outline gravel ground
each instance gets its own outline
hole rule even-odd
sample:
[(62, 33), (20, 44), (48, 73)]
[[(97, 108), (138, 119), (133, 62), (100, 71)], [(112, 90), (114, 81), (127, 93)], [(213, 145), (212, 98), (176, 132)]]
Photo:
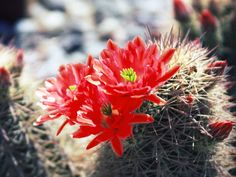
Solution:
[(168, 31), (173, 24), (172, 0), (161, 1), (151, 0), (144, 1), (140, 0), (89, 0), (39, 0), (39, 2), (34, 1), (30, 3), (28, 9), (29, 17), (23, 19), (17, 22), (14, 28), (17, 34), (14, 40), (18, 46), (24, 49), (26, 54), (25, 58), (26, 62), (25, 72), (32, 77), (39, 79), (43, 79), (56, 73), (59, 65), (67, 63), (80, 62), (84, 62), (88, 53), (98, 57), (100, 51), (105, 47), (107, 39), (111, 38), (121, 45), (126, 41), (133, 38), (136, 35), (144, 36), (146, 32), (146, 25), (155, 33), (160, 33)]

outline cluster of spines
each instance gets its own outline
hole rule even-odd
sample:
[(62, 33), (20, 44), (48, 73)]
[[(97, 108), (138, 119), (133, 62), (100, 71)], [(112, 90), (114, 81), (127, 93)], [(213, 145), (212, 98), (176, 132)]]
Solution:
[[(209, 53), (207, 49), (203, 48), (198, 41), (191, 42), (186, 39), (179, 39), (170, 34), (155, 41), (159, 48), (160, 52), (167, 48), (177, 48), (170, 65), (179, 64), (181, 68), (178, 73), (158, 90), (158, 95), (167, 100), (167, 104), (163, 106), (158, 106), (146, 101), (138, 111), (147, 113), (153, 116), (155, 120), (154, 124), (136, 126), (133, 133), (133, 137), (126, 141), (124, 146), (126, 150), (122, 158), (118, 158), (110, 152), (106, 145), (102, 147), (97, 162), (97, 166), (94, 171), (92, 177), (109, 176), (133, 176), (164, 177), (207, 176), (211, 177), (215, 176), (230, 175), (230, 171), (224, 170), (223, 163), (219, 163), (219, 158), (218, 147), (228, 147), (226, 142), (232, 140), (229, 138), (225, 141), (220, 143), (210, 134), (209, 127), (210, 122), (218, 121), (233, 120), (233, 117), (226, 108), (234, 105), (229, 102), (229, 96), (226, 95), (226, 90), (225, 86), (227, 83), (225, 74), (226, 70), (224, 66), (212, 69), (210, 66), (216, 61), (216, 57), (209, 57)], [(231, 158), (228, 153), (226, 162)]]
[(45, 177), (49, 176), (72, 177), (79, 176), (79, 173), (76, 168), (72, 169), (68, 159), (51, 135), (49, 131), (43, 126), (33, 126), (33, 122), (37, 113), (34, 104), (25, 100), (24, 91), (21, 86), (19, 81), (23, 67), (23, 51), (21, 50), (9, 49), (5, 47), (1, 46), (0, 50), (1, 50), (2, 57), (13, 58), (15, 61), (8, 61), (9, 64), (6, 69), (1, 67), (8, 75), (8, 81), (4, 80), (4, 73), (0, 73), (1, 77), (0, 86), (1, 91), (0, 96), (0, 125), (1, 131), (0, 146), (1, 150), (0, 157), (1, 166), (0, 171), (0, 176), (13, 177), (17, 176), (22, 177)]
[(235, 23), (236, 17), (236, 10), (235, 12), (236, 6), (234, 0), (225, 1), (213, 0), (206, 1), (198, 0), (194, 0), (191, 6), (182, 0), (173, 0), (174, 2), (175, 17), (178, 22), (183, 33), (185, 33), (190, 29), (190, 37), (193, 39), (197, 38), (202, 35), (202, 40), (205, 46), (211, 49), (215, 48), (215, 52), (222, 57), (225, 57), (232, 64), (236, 63), (232, 60), (236, 55), (235, 53), (236, 45), (234, 38), (235, 38), (235, 31), (236, 27)]

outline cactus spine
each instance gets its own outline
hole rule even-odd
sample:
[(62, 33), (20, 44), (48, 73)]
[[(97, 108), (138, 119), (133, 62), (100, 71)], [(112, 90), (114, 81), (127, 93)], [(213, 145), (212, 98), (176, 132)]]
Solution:
[[(151, 115), (155, 118), (155, 122), (152, 124), (136, 126), (133, 133), (133, 137), (126, 141), (124, 145), (126, 150), (122, 158), (116, 157), (106, 145), (102, 146), (98, 156), (97, 164), (92, 177), (100, 177), (104, 176), (109, 177), (131, 176), (139, 177), (143, 176), (152, 177), (186, 177), (209, 176), (207, 177), (230, 175), (227, 170), (223, 170), (223, 166), (219, 163), (222, 156), (217, 149), (222, 148), (228, 148), (226, 141), (219, 143), (210, 132), (208, 125), (212, 122), (230, 120), (234, 118), (225, 107), (233, 105), (228, 101), (230, 97), (226, 95), (226, 90), (224, 86), (227, 82), (224, 66), (215, 67), (211, 67), (216, 60), (215, 57), (208, 57), (209, 53), (207, 49), (201, 47), (200, 43), (194, 42), (190, 42), (185, 38), (182, 40), (170, 34), (155, 41), (161, 53), (166, 49), (175, 47), (176, 51), (170, 65), (179, 64), (181, 68), (174, 78), (171, 79), (158, 90), (159, 95), (169, 102), (163, 106), (157, 106), (149, 102), (144, 102), (138, 111), (147, 113)], [(229, 137), (227, 141), (231, 141)]]
[(23, 67), (23, 51), (20, 50), (10, 49), (1, 46), (1, 50), (0, 55), (5, 58), (9, 59), (13, 58), (13, 61), (8, 61), (9, 79), (9, 83), (3, 82), (4, 78), (0, 76), (0, 117), (0, 126), (1, 130), (0, 135), (0, 159), (1, 165), (0, 172), (0, 176), (13, 177), (48, 177), (46, 176), (55, 177), (78, 177), (79, 173), (75, 167), (74, 167), (72, 172), (72, 166), (67, 157), (51, 135), (49, 131), (43, 126), (32, 126), (36, 116), (38, 116), (37, 110), (34, 105), (25, 99), (24, 90), (21, 86), (20, 81), (19, 81)]

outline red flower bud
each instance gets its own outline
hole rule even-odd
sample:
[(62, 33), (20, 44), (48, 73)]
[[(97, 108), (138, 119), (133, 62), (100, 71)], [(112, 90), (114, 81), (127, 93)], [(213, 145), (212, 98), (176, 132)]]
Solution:
[(10, 84), (10, 74), (6, 68), (2, 67), (0, 67), (0, 88), (4, 87), (8, 87)]
[(222, 75), (227, 65), (227, 61), (225, 60), (221, 60), (223, 61), (216, 61), (212, 63), (208, 64), (208, 68), (211, 69), (216, 70), (214, 71), (218, 71), (216, 72), (221, 75), (221, 73)]
[(201, 46), (202, 44), (200, 38), (196, 38), (196, 39), (192, 41), (193, 46), (194, 45)]
[(182, 97), (184, 102), (187, 104), (191, 105), (193, 103), (194, 99), (193, 95), (191, 94), (187, 94), (189, 95), (186, 95)]
[(190, 7), (185, 4), (182, 0), (174, 0), (174, 6), (175, 18), (180, 21), (183, 22), (188, 21), (190, 17), (190, 11), (191, 11)]
[(228, 137), (228, 136), (230, 133), (232, 129), (235, 124), (234, 122), (230, 121), (219, 121), (217, 122), (216, 122), (209, 124), (209, 132), (213, 137), (214, 138), (218, 140), (223, 140)]
[(23, 65), (23, 61), (24, 53), (23, 49), (19, 49), (16, 54), (15, 66), (20, 67), (24, 66)]
[(212, 13), (207, 9), (205, 9), (205, 11), (204, 9), (200, 15), (200, 20), (202, 27), (204, 31), (211, 31), (216, 29), (218, 21), (216, 17), (212, 15)]

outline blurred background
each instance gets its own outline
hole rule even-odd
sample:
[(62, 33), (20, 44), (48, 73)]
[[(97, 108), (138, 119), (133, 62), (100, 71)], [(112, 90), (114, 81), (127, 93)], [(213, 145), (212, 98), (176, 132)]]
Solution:
[(33, 77), (42, 79), (55, 74), (59, 65), (71, 62), (80, 62), (86, 59), (87, 54), (91, 54), (97, 56), (101, 50), (105, 47), (107, 39), (111, 38), (121, 45), (126, 41), (133, 38), (136, 35), (144, 36), (147, 32), (146, 27), (148, 26), (153, 32), (158, 33), (168, 31), (173, 24), (173, 6), (172, 0), (159, 1), (155, 0), (147, 0), (144, 5), (142, 0), (51, 0), (2, 0), (0, 3), (0, 31), (1, 41), (6, 44), (12, 44), (19, 48), (23, 48), (25, 52), (25, 59), (26, 65), (24, 70)]

